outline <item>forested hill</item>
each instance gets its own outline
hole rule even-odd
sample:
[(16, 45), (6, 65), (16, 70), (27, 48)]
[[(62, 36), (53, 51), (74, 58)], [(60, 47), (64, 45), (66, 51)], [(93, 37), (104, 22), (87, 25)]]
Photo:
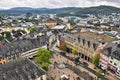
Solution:
[(90, 7), (84, 8), (76, 7), (72, 7), (58, 8), (51, 9), (47, 8), (37, 8), (23, 7), (17, 7), (6, 10), (0, 10), (0, 14), (14, 15), (15, 14), (23, 14), (31, 12), (31, 13), (36, 14), (58, 14), (59, 16), (63, 16), (66, 15), (64, 16), (70, 15), (72, 15), (75, 16), (73, 15), (77, 16), (87, 14), (107, 14), (116, 13), (120, 13), (120, 8), (118, 8), (110, 6), (98, 6), (96, 7)]

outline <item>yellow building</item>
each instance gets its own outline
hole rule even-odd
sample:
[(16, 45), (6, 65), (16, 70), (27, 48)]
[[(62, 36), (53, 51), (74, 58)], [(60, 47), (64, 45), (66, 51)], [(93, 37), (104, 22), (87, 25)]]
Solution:
[(52, 27), (57, 25), (57, 22), (45, 22), (41, 24), (44, 26)]
[(71, 29), (71, 26), (69, 22), (67, 25), (66, 23), (66, 27), (69, 29)]
[(93, 57), (95, 54), (96, 53), (98, 53), (100, 49), (104, 49), (103, 48), (106, 44), (111, 42), (117, 40), (116, 38), (112, 38), (108, 36), (103, 34), (99, 34), (87, 31), (86, 33), (86, 31), (84, 32), (76, 33), (72, 34), (68, 34), (65, 40), (65, 42), (68, 48), (73, 49), (74, 48), (78, 50), (80, 57), (85, 59), (86, 60), (91, 61)]

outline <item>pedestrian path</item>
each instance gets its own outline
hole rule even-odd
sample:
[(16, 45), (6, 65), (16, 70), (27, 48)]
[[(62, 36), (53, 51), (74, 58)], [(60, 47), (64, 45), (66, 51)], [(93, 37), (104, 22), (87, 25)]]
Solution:
[(60, 80), (60, 76), (64, 74), (69, 76), (70, 80), (76, 80), (77, 77), (80, 77), (80, 80), (85, 80), (83, 78), (79, 76), (69, 69), (68, 68), (60, 69), (53, 65), (55, 61), (56, 62), (60, 62), (60, 61), (64, 62), (68, 62), (70, 64), (74, 65), (74, 64), (66, 59), (59, 55), (57, 55), (52, 59), (51, 60), (52, 63), (49, 67), (49, 69), (48, 73), (47, 73), (49, 78), (53, 78), (55, 80)]

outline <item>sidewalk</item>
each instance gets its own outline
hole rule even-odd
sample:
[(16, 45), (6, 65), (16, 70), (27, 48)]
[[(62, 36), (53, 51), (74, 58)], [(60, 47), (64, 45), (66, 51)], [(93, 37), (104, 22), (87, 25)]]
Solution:
[[(79, 67), (79, 69), (86, 72), (88, 72), (92, 77), (96, 77), (96, 75), (88, 71), (88, 70), (80, 66), (76, 66)], [(75, 64), (71, 61), (67, 59), (64, 57), (63, 58), (70, 62), (72, 65), (75, 66)], [(61, 52), (61, 50), (58, 49), (58, 48), (54, 47), (54, 50), (58, 51), (58, 52)], [(68, 54), (71, 55), (73, 57), (75, 56), (71, 54)], [(91, 66), (93, 68), (93, 66)], [(63, 60), (63, 59), (62, 60)], [(64, 61), (63, 61), (64, 62)]]
[[(82, 59), (83, 61), (88, 63), (90, 65), (88, 67), (84, 66), (83, 68), (83, 66), (79, 66), (81, 70), (88, 72), (89, 74), (95, 78), (97, 77), (96, 74), (96, 70), (94, 69), (94, 65), (93, 64)], [(58, 53), (62, 51), (58, 49), (59, 48), (54, 47), (54, 50), (58, 51)], [(109, 80), (103, 76), (102, 76), (101, 80)], [(72, 55), (73, 58), (74, 56), (75, 55), (70, 54), (71, 55)], [(69, 61), (70, 61), (70, 60), (69, 59)], [(72, 61), (71, 60), (71, 62), (72, 62)], [(73, 62), (73, 64), (74, 64), (74, 63)]]
[[(55, 65), (53, 65), (55, 61), (58, 62), (62, 61), (60, 62), (65, 62), (68, 60), (62, 57), (63, 56), (58, 55), (56, 56), (55, 54), (54, 58), (51, 59), (52, 64), (49, 66), (49, 70), (48, 73), (47, 73), (49, 78), (53, 77), (55, 80), (60, 80), (60, 76), (64, 74), (67, 75), (71, 75), (69, 76), (70, 80), (76, 80), (76, 77), (80, 77), (81, 80), (85, 80), (83, 78), (74, 73), (72, 73), (74, 72), (66, 68), (62, 69), (60, 69), (56, 67), (53, 66)], [(71, 64), (74, 65), (74, 64), (69, 61), (67, 62)]]
[[(83, 61), (87, 63), (90, 65), (87, 67), (91, 69), (89, 72), (89, 69), (86, 69), (85, 67), (82, 66), (79, 66), (80, 69), (83, 71), (85, 71), (88, 72), (92, 76), (96, 77), (96, 72), (95, 71), (97, 71), (97, 69), (94, 69), (94, 65), (91, 63), (81, 58), (80, 58)], [(115, 76), (112, 76), (112, 75), (105, 75), (106, 78), (109, 80), (120, 80), (120, 79), (117, 79)], [(53, 50), (58, 51), (58, 53), (61, 52), (61, 50), (59, 50), (59, 48), (56, 48), (56, 46), (54, 44), (52, 48), (53, 48)], [(72, 57), (74, 57), (72, 54), (69, 54), (72, 55)], [(73, 63), (73, 64), (75, 64)], [(92, 70), (92, 72), (91, 71)], [(70, 60), (69, 60), (70, 61)], [(104, 76), (103, 76), (104, 77)], [(103, 78), (104, 79), (104, 78)], [(101, 79), (102, 80), (102, 79)], [(106, 80), (106, 79), (105, 80)]]

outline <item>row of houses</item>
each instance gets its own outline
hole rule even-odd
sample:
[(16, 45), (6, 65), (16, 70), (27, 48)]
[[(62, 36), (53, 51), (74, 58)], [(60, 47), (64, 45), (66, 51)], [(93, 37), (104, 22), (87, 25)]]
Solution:
[(70, 51), (74, 48), (78, 50), (78, 56), (79, 56), (84, 59), (88, 61), (92, 62), (93, 57), (97, 54), (100, 54), (100, 62), (99, 66), (103, 69), (105, 69), (103, 70), (107, 69), (113, 72), (119, 72), (120, 70), (120, 40), (118, 38), (109, 36), (103, 33), (92, 32), (88, 30), (82, 30), (79, 32), (75, 33), (65, 34), (65, 38), (64, 39), (63, 38), (61, 42), (63, 42), (63, 40), (64, 40), (70, 52), (72, 52)]
[(85, 31), (80, 30), (82, 31), (78, 33), (74, 33), (68, 34), (66, 35), (65, 42), (68, 48), (73, 49), (71, 48), (76, 48), (78, 51), (80, 56), (86, 60), (91, 61), (92, 61), (93, 55), (94, 57), (95, 53), (97, 53), (101, 50), (102, 50), (105, 45), (112, 42), (112, 41), (116, 41), (118, 39), (116, 38), (112, 38), (109, 36), (102, 34), (92, 32), (88, 31), (85, 30)]
[(41, 47), (45, 45), (47, 45), (48, 40), (47, 42), (48, 39), (46, 38), (48, 38), (46, 34), (42, 34), (40, 35), (36, 36), (38, 35), (33, 36), (35, 35), (31, 36), (25, 36), (20, 39), (18, 39), (12, 43), (10, 44), (5, 44), (5, 45), (0, 47), (0, 63), (3, 64), (10, 61), (18, 58), (21, 57), (22, 53), (23, 53), (30, 50)]
[(116, 73), (120, 74), (120, 43), (110, 43), (112, 44), (107, 44), (103, 50), (100, 55), (100, 67), (104, 70), (108, 70), (114, 73), (118, 72)]

